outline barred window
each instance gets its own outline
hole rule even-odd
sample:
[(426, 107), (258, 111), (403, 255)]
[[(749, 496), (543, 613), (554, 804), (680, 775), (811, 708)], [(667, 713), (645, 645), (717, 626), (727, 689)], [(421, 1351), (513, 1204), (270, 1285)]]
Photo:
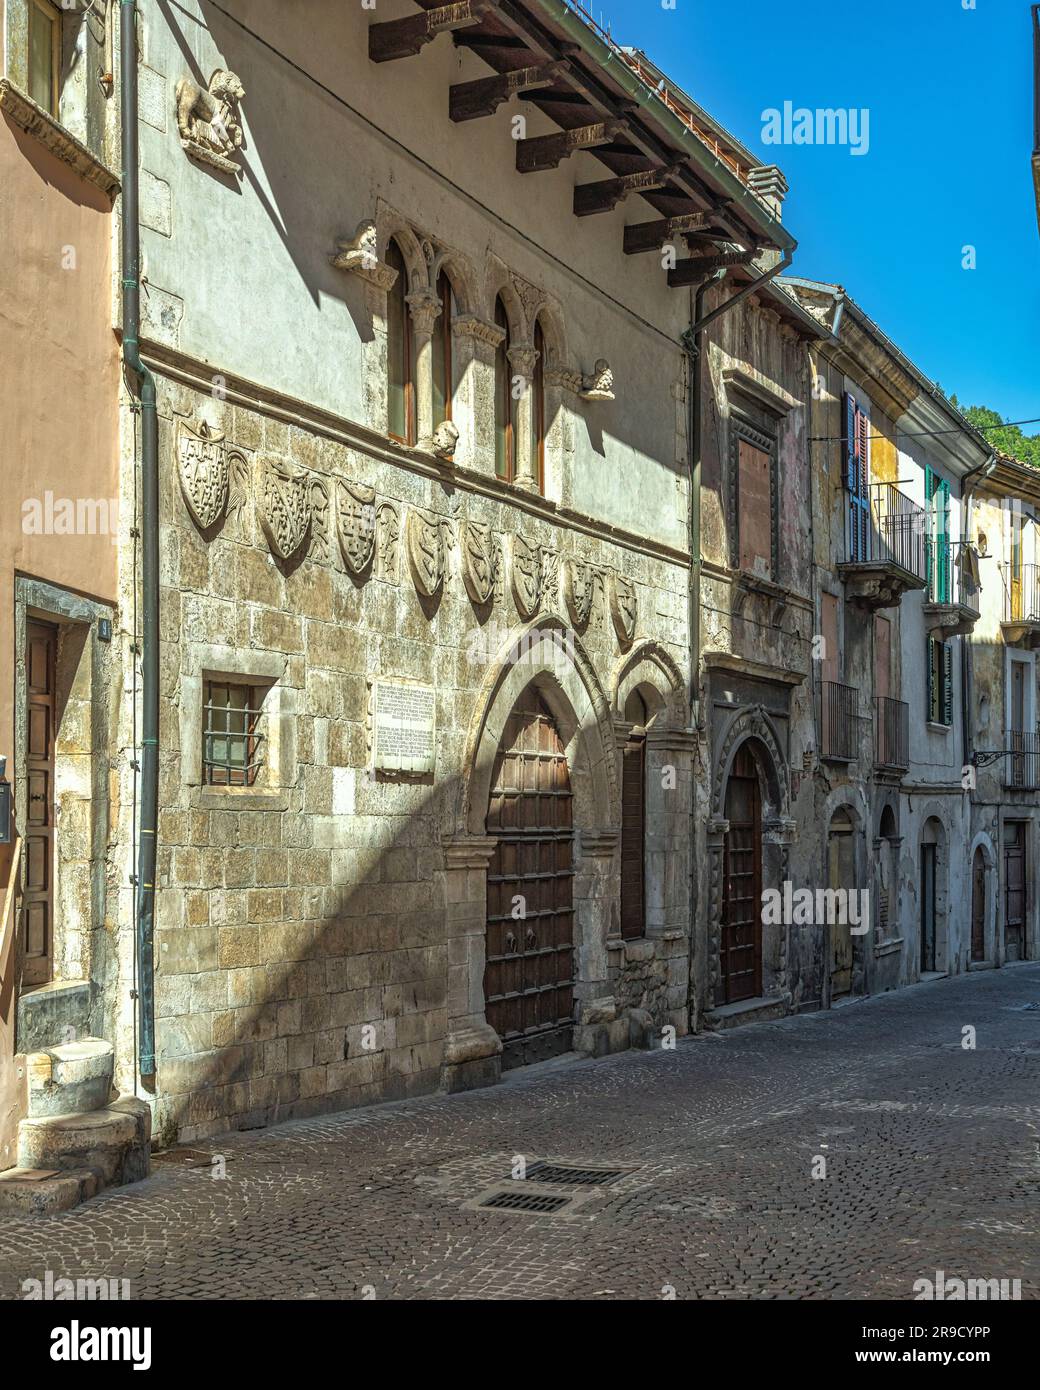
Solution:
[(262, 749), (264, 737), (261, 725), (263, 701), (269, 687), (252, 685), (223, 678), (204, 681), (202, 764), (204, 784), (220, 786), (253, 786), (263, 762)]

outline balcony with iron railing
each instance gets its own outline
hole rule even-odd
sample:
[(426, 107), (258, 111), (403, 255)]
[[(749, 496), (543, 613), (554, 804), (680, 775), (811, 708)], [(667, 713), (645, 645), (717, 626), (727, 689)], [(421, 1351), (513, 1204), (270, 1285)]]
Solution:
[(926, 556), (925, 552), (926, 512), (890, 482), (870, 486), (869, 497), (862, 502), (846, 493), (845, 559), (837, 568), (845, 581), (848, 600), (873, 610), (897, 606), (905, 592), (926, 587)]
[(858, 688), (831, 681), (822, 681), (820, 688), (820, 720), (821, 754), (823, 758), (835, 761), (851, 762), (857, 758), (859, 741), (858, 725), (859, 713), (859, 693)]
[(1007, 735), (1008, 748), (1004, 760), (1004, 786), (1009, 789), (1034, 790), (1040, 787), (1040, 734), (1011, 731)]
[(1002, 564), (1000, 568), (1004, 591), (1003, 619), (1000, 624), (1006, 645), (1032, 647), (1040, 644), (1040, 564), (1016, 565)]
[(976, 553), (970, 543), (953, 541), (944, 536), (925, 536), (925, 552), (927, 575), (927, 590), (923, 610), (929, 634), (939, 640), (970, 633), (978, 620), (980, 613), (980, 588)]
[(888, 697), (876, 696), (875, 701), (875, 767), (890, 771), (906, 771), (909, 767), (909, 706), (906, 702)]

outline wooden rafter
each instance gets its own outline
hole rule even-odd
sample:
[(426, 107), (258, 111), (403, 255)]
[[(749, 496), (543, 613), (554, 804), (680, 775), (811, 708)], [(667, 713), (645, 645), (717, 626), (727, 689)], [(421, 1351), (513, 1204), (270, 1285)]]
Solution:
[(683, 287), (696, 284), (715, 271), (724, 267), (748, 265), (758, 253), (757, 249), (721, 253), (716, 255), (696, 257), (679, 261), (675, 267), (668, 271), (668, 285), (673, 288)]
[(698, 232), (710, 226), (718, 217), (717, 209), (705, 210), (664, 219), (628, 225), (624, 230), (624, 254), (631, 255), (659, 250), (665, 243), (679, 237)]
[(551, 86), (565, 69), (565, 63), (552, 62), (533, 66), (528, 66), (500, 75), (454, 84), (449, 89), (449, 110), (451, 119), (456, 122), (493, 115), (501, 104), (516, 94)]
[(454, 0), (454, 2), (399, 19), (374, 23), (369, 28), (369, 58), (375, 62), (385, 62), (416, 55), (441, 32), (453, 31), (482, 22), (489, 8), (487, 0)]
[(548, 135), (526, 138), (516, 142), (516, 167), (519, 172), (526, 173), (555, 169), (563, 160), (575, 152), (612, 143), (624, 127), (616, 122), (600, 122), (590, 125), (582, 126)]
[(675, 176), (681, 165), (676, 163), (576, 186), (574, 192), (574, 214), (580, 217), (611, 211), (633, 193), (642, 193), (663, 189), (671, 178)]

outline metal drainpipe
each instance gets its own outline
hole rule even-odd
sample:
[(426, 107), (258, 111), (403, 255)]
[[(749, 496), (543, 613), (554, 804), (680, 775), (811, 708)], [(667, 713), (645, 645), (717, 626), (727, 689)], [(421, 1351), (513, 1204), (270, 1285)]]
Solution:
[(136, 33), (136, 0), (120, 0), (121, 149), (122, 157), (121, 241), (123, 330), (122, 352), (127, 384), (140, 401), (142, 426), (141, 485), (142, 595), (142, 727), (141, 786), (136, 899), (138, 1034), (138, 1069), (142, 1080), (155, 1078), (153, 941), (158, 800), (159, 626), (158, 431), (155, 380), (140, 356), (140, 265), (138, 109), (138, 71)]

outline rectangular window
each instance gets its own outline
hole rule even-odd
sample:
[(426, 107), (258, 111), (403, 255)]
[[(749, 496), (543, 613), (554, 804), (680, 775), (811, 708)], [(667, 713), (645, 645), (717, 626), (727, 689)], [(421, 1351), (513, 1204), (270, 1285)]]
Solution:
[(847, 559), (852, 562), (869, 560), (871, 552), (869, 485), (870, 479), (870, 454), (871, 434), (869, 410), (850, 393), (844, 393), (845, 436), (843, 480), (847, 495)]
[(952, 725), (952, 644), (948, 641), (944, 642), (928, 638), (928, 678), (927, 685), (929, 722), (947, 727)]
[(57, 9), (46, 0), (28, 0), (28, 72), (29, 94), (36, 103), (54, 117), (58, 116), (61, 40), (61, 18)]
[(772, 577), (773, 526), (772, 511), (772, 462), (770, 453), (741, 438), (738, 447), (739, 568), (766, 578)]
[(268, 688), (221, 678), (204, 681), (202, 762), (204, 785), (253, 787), (262, 764), (261, 749), (263, 738), (261, 723), (263, 701)]

